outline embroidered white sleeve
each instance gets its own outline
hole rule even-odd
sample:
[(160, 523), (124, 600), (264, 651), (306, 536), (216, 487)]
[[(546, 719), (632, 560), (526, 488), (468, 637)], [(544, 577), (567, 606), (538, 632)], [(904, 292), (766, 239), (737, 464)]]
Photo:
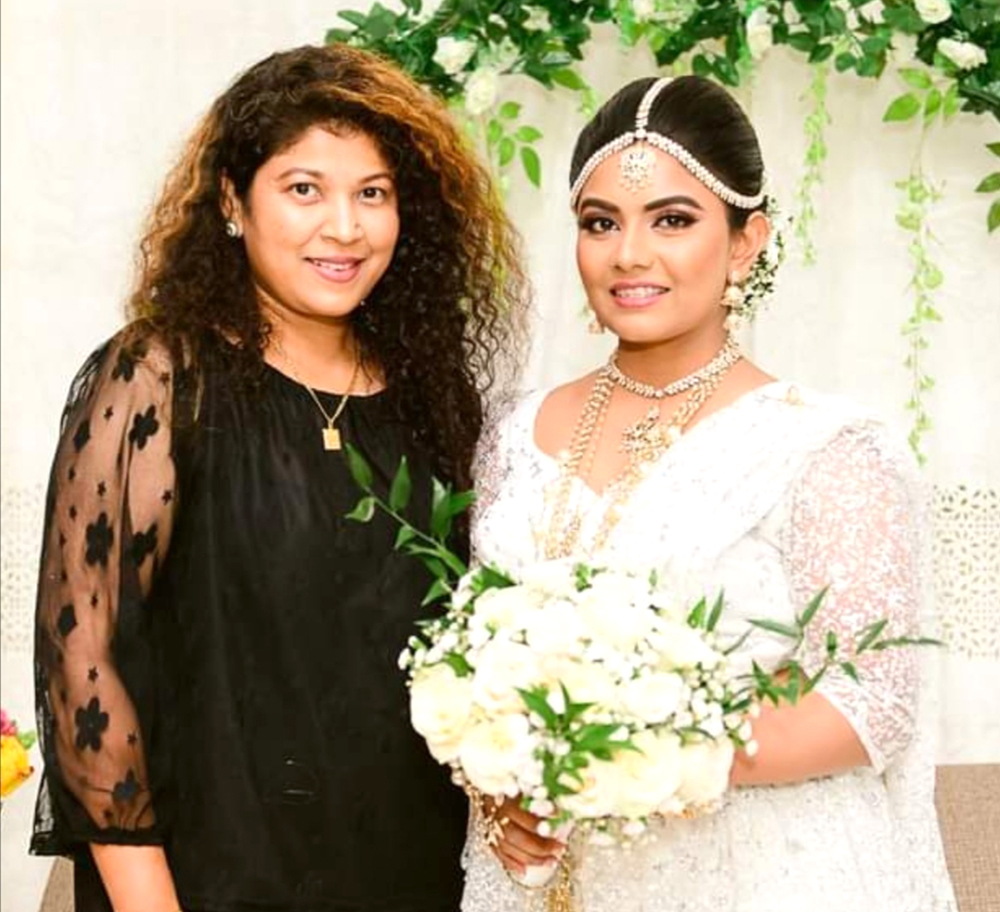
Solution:
[[(905, 457), (890, 445), (883, 430), (872, 424), (845, 428), (812, 461), (793, 490), (788, 520), (786, 561), (794, 602), (803, 607), (822, 587), (830, 587), (822, 606), (808, 630), (803, 649), (804, 666), (813, 671), (822, 660), (828, 630), (833, 632), (842, 646), (852, 648), (860, 631), (883, 618), (888, 621), (884, 636), (915, 635), (918, 617), (917, 495)], [(857, 684), (839, 669), (825, 676), (817, 689), (850, 721), (878, 773), (909, 743), (913, 733), (918, 685), (918, 658), (913, 648), (866, 652), (854, 661), (861, 683)]]

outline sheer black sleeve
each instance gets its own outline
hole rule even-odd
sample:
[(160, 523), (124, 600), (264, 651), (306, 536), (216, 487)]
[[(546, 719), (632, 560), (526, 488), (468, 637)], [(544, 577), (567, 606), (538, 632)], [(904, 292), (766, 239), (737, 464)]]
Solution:
[(169, 544), (176, 499), (171, 422), (174, 373), (172, 360), (160, 344), (127, 331), (93, 354), (75, 379), (65, 409), (47, 499), (36, 618), (36, 699), (45, 770), (36, 815), (33, 851), (62, 853), (81, 843), (161, 843), (156, 806), (157, 783), (152, 781), (136, 697), (135, 668), (147, 662), (143, 640), (143, 603)]

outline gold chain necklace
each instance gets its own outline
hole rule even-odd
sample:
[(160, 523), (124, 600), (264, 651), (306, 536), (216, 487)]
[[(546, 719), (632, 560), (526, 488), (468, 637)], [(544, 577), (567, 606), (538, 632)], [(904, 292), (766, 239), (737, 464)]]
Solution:
[[(595, 553), (604, 546), (621, 517), (621, 509), (645, 475), (650, 465), (658, 461), (679, 438), (694, 416), (717, 389), (725, 375), (741, 355), (728, 340), (726, 346), (709, 365), (697, 372), (692, 391), (666, 422), (662, 423), (659, 404), (652, 406), (643, 418), (624, 429), (620, 448), (629, 456), (627, 466), (606, 486), (613, 496), (606, 509), (587, 552)], [(565, 558), (578, 551), (584, 517), (582, 509), (568, 516), (574, 478), (585, 480), (590, 473), (615, 385), (630, 389), (620, 378), (636, 383), (622, 374), (613, 360), (599, 372), (575, 427), (568, 454), (560, 462), (551, 516), (543, 547), (546, 559)], [(655, 388), (649, 387), (654, 393), (645, 397), (659, 399)], [(720, 359), (724, 363), (720, 368), (709, 371)], [(676, 383), (688, 382), (688, 377)]]
[(279, 343), (275, 342), (275, 348), (287, 364), (294, 378), (308, 393), (324, 418), (326, 425), (322, 430), (322, 436), (323, 446), (326, 451), (339, 451), (342, 446), (341, 431), (334, 425), (342, 413), (350, 397), (360, 369), (361, 357), (356, 357), (347, 389), (340, 399), (332, 415), (327, 413), (314, 389), (301, 380), (295, 364)]

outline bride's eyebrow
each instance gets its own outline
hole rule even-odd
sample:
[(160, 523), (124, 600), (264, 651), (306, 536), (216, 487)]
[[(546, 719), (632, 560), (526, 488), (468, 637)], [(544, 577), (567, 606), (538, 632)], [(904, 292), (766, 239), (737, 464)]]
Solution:
[(644, 211), (650, 211), (672, 205), (683, 205), (703, 211), (703, 207), (694, 199), (688, 196), (682, 195), (673, 195), (652, 201), (644, 205)]

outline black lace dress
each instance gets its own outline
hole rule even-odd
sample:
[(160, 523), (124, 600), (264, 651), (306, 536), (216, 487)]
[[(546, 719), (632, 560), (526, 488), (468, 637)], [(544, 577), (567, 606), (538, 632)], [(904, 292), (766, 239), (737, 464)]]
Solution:
[[(409, 725), (407, 693), (396, 659), (411, 632), (428, 579), (419, 563), (392, 551), (396, 529), (381, 517), (364, 526), (344, 519), (359, 498), (341, 453), (323, 450), (320, 414), (302, 386), (270, 368), (252, 393), (234, 393), (226, 342), (209, 342), (197, 380), (156, 342), (125, 341), (120, 335), (89, 358), (72, 389), (51, 478), (38, 603), (36, 678), (45, 769), (37, 810), (32, 851), (76, 855), (78, 912), (100, 908), (102, 893), (86, 843), (164, 844), (185, 911), (330, 910), (341, 912), (452, 912), (458, 907), (467, 803)], [(429, 510), (430, 469), (385, 393), (350, 400), (338, 423), (344, 437), (365, 454), (386, 486), (404, 452), (412, 464), (415, 518)], [(331, 412), (338, 399), (326, 395), (324, 405)]]

